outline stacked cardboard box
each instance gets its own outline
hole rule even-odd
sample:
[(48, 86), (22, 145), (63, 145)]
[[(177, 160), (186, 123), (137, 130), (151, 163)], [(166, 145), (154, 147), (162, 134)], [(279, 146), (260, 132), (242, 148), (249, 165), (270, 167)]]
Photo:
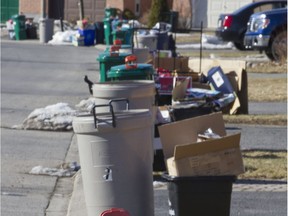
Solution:
[[(163, 125), (158, 127), (159, 132), (166, 164), (169, 175), (176, 176), (207, 176), (238, 175), (244, 172), (243, 160), (240, 148), (240, 133), (229, 135), (226, 134), (222, 113), (219, 112), (187, 119), (172, 123)], [(211, 139), (198, 142), (198, 135), (203, 133), (209, 128), (221, 138)]]

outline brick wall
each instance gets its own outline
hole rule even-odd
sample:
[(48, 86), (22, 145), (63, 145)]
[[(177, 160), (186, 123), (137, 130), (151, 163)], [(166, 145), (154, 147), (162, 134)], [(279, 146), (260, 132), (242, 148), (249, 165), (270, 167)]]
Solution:
[(41, 2), (43, 1), (39, 0), (20, 0), (19, 3), (19, 11), (25, 14), (41, 14)]

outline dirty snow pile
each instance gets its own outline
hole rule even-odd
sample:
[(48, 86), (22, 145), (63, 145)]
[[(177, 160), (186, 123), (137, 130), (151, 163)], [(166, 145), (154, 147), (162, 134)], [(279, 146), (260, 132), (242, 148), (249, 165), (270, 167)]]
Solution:
[[(202, 49), (212, 49), (216, 50), (229, 49), (233, 49), (234, 47), (233, 43), (231, 42), (224, 42), (220, 40), (215, 36), (203, 34), (202, 37)], [(182, 49), (200, 49), (201, 44), (197, 43), (199, 44), (194, 43), (196, 44), (177, 44), (176, 47)]]
[(47, 106), (44, 108), (40, 108), (36, 109), (23, 121), (22, 125), (18, 126), (13, 126), (13, 128), (18, 129), (24, 129), (45, 130), (50, 130), (54, 131), (59, 130), (63, 131), (72, 130), (72, 122), (73, 118), (77, 113), (77, 111), (73, 109), (66, 103), (58, 103), (56, 104)]
[(66, 163), (62, 164), (59, 168), (50, 168), (41, 166), (37, 166), (33, 167), (29, 173), (29, 174), (40, 175), (47, 175), (61, 177), (70, 177), (74, 175), (80, 168), (80, 164), (79, 166), (76, 161), (71, 163)]
[(90, 112), (95, 104), (95, 98), (91, 97), (90, 98), (82, 100), (79, 104), (75, 105), (76, 110), (72, 108), (66, 103), (61, 102), (53, 105), (49, 105), (43, 108), (38, 108), (31, 112), (21, 125), (15, 125), (11, 128), (17, 129), (36, 130), (60, 131), (68, 131), (72, 130), (72, 122), (74, 117), (80, 112)]
[(81, 111), (84, 111), (91, 112), (93, 107), (94, 107), (96, 103), (96, 99), (95, 97), (91, 97), (87, 99), (85, 99), (80, 101), (80, 103), (76, 105), (76, 108)]

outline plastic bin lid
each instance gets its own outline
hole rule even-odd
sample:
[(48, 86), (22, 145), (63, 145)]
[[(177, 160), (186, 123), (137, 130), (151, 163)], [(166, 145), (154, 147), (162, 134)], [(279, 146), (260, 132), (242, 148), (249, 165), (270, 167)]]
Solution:
[(100, 54), (99, 55), (97, 59), (98, 61), (103, 62), (109, 61), (110, 62), (122, 60), (124, 61), (125, 57), (129, 56), (130, 55), (132, 54), (130, 53), (122, 53), (120, 52), (118, 56), (111, 55), (109, 51), (109, 48), (108, 50)]
[(165, 174), (162, 174), (162, 178), (169, 182), (188, 181), (224, 181), (230, 181), (234, 182), (235, 181), (237, 177), (233, 175), (221, 176), (173, 176), (166, 174), (168, 173), (163, 173)]
[(125, 64), (121, 65), (115, 66), (112, 66), (107, 75), (109, 78), (126, 77), (133, 77), (149, 75), (153, 75), (154, 71), (154, 70), (151, 64), (137, 64), (135, 68), (129, 69), (127, 69)]
[(26, 19), (25, 15), (21, 15), (17, 14), (15, 15), (14, 16), (13, 14), (12, 19)]

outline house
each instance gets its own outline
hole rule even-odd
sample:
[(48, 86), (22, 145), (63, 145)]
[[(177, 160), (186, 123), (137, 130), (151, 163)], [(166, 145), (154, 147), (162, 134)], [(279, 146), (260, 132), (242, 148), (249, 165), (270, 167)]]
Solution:
[[(243, 0), (241, 1), (235, 0), (166, 0), (171, 10), (179, 12), (178, 27), (183, 28), (199, 28), (203, 21), (203, 28), (216, 28), (217, 26), (218, 18), (220, 13), (229, 13), (244, 5), (257, 0)], [(27, 16), (32, 17), (36, 20), (40, 18), (43, 12), (42, 2), (46, 2), (46, 8), (45, 13), (48, 18), (58, 19), (63, 18), (70, 22), (74, 22), (80, 18), (79, 0), (1, 0), (1, 21), (2, 23), (9, 19), (14, 14), (21, 12)], [(83, 0), (84, 8), (84, 17), (89, 19), (94, 22), (103, 21), (105, 9), (107, 7), (114, 7), (121, 10), (128, 9), (132, 11), (135, 15), (140, 17), (148, 13), (151, 6), (152, 0)]]

